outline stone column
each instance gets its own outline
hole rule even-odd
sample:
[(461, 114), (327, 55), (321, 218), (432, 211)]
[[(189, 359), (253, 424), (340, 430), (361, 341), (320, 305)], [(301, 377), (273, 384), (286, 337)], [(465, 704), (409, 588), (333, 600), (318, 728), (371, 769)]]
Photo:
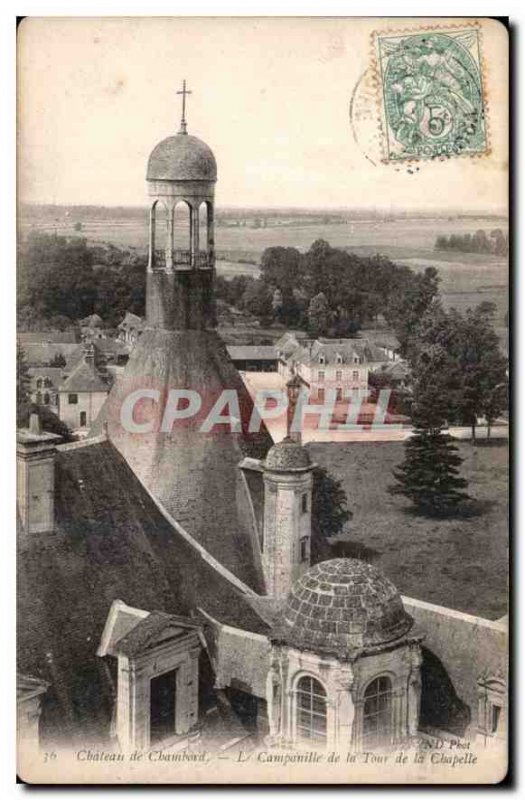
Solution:
[(155, 255), (156, 223), (156, 207), (157, 201), (155, 200), (150, 209), (149, 224), (149, 253), (147, 271), (152, 273), (155, 262)]
[(199, 206), (197, 203), (191, 206), (191, 217), (192, 221), (191, 232), (191, 239), (192, 263), (193, 266), (198, 266), (199, 248)]
[(408, 704), (407, 735), (416, 737), (418, 729), (420, 708), (421, 690), (421, 683), (419, 667), (413, 669), (410, 675), (408, 683)]
[(363, 717), (364, 699), (356, 699), (354, 701), (354, 719), (352, 740), (351, 745), (351, 749), (355, 752), (360, 752), (362, 747), (363, 729)]
[(171, 197), (166, 205), (166, 231), (165, 254), (165, 264), (167, 272), (173, 272), (174, 230), (175, 201)]
[(214, 207), (212, 202), (208, 201), (206, 204), (207, 210), (207, 245), (208, 257), (210, 261), (210, 266), (212, 261), (214, 252)]
[(352, 675), (343, 675), (339, 680), (336, 687), (336, 720), (334, 742), (334, 746), (338, 748), (344, 747), (350, 749), (352, 740), (355, 721), (355, 707), (352, 695), (352, 690), (354, 683)]

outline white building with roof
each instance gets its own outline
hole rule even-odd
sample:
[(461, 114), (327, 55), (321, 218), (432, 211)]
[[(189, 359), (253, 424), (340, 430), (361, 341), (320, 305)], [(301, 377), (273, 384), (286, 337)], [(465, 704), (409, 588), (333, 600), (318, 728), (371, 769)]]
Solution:
[(87, 431), (97, 417), (107, 397), (110, 387), (108, 382), (97, 368), (95, 346), (91, 343), (85, 345), (80, 358), (65, 377), (59, 388), (59, 417), (73, 431), (82, 430)]
[(310, 389), (312, 399), (323, 403), (327, 389), (335, 390), (336, 401), (343, 400), (351, 392), (357, 391), (364, 396), (368, 394), (368, 377), (371, 367), (385, 360), (385, 355), (374, 345), (366, 339), (332, 339), (320, 338), (313, 340), (300, 340), (292, 334), (286, 334), (276, 344), (279, 356), (279, 373), (288, 378), (294, 371)]

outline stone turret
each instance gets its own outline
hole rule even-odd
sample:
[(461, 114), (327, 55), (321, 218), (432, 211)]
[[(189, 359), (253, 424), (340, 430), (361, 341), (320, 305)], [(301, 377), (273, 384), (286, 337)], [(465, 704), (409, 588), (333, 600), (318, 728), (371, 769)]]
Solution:
[(314, 465), (311, 461), (307, 451), (302, 445), (288, 437), (272, 447), (263, 463), (264, 475), (264, 517), (262, 555), (263, 566), (268, 594), (275, 597), (287, 596), (292, 584), (310, 567), (312, 494)]
[[(216, 161), (210, 147), (198, 138), (188, 134), (185, 116), (185, 100), (187, 92), (184, 82), (183, 97), (183, 113), (179, 132), (162, 140), (152, 151), (147, 165), (147, 179), (149, 195), (153, 198), (150, 213), (149, 257), (147, 279), (146, 319), (149, 326), (172, 330), (206, 329), (215, 325), (213, 286), (215, 258), (214, 247), (214, 196), (217, 173)], [(176, 212), (179, 205), (185, 206), (188, 212), (184, 235), (186, 240), (182, 247), (176, 247)], [(201, 230), (200, 211), (202, 205), (205, 210), (205, 230)]]

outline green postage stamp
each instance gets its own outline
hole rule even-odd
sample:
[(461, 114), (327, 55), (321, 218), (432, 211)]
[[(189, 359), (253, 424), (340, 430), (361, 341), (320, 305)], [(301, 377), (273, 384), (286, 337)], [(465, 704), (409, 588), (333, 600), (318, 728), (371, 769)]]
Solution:
[(488, 149), (479, 30), (473, 27), (454, 30), (429, 30), (375, 33), (375, 39), (383, 134), (384, 159), (393, 162), (402, 160), (439, 158), (486, 153)]

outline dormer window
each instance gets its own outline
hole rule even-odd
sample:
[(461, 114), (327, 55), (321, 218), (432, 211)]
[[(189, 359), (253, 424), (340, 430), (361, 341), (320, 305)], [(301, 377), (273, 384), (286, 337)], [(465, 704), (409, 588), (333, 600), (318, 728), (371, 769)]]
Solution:
[(120, 600), (115, 600), (111, 607), (97, 653), (99, 657), (112, 657), (117, 659), (116, 731), (120, 746), (124, 751), (136, 748), (146, 749), (154, 745), (165, 747), (184, 744), (185, 738), (198, 722), (198, 665), (201, 645), (197, 626), (189, 619), (160, 612), (150, 612), (128, 606)]
[(506, 684), (503, 678), (497, 674), (492, 676), (478, 678), (478, 730), (480, 735), (486, 743), (487, 739), (505, 737), (507, 724), (506, 715), (507, 698), (506, 693)]
[(337, 354), (336, 357), (336, 362), (337, 364), (341, 364), (343, 363), (343, 359), (341, 355), (339, 354)]

